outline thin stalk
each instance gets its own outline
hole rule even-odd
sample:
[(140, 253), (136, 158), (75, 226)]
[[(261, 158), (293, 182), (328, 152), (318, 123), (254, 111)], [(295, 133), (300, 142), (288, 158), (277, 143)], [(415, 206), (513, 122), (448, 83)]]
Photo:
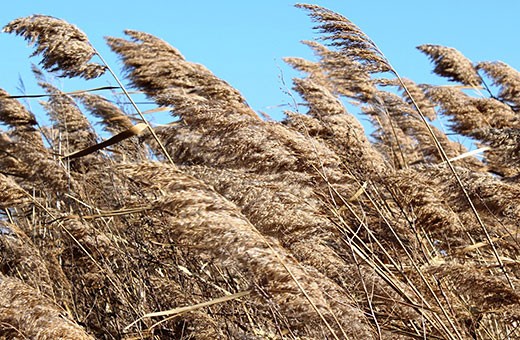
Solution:
[[(81, 250), (92, 262), (101, 272), (106, 272), (106, 268), (102, 266), (73, 234), (60, 222), (58, 225), (74, 242)], [(32, 195), (31, 195), (26, 191), (23, 188), (22, 191), (26, 196), (30, 198), (34, 205), (38, 207), (44, 211), (50, 217), (55, 221), (59, 220), (55, 214), (54, 214), (41, 203)], [(134, 305), (128, 302), (124, 293), (124, 292), (108, 274), (106, 277), (108, 281), (112, 284), (115, 289), (120, 295), (121, 299), (124, 299), (126, 304), (131, 308), (137, 316), (138, 312)]]
[(395, 68), (391, 65), (389, 61), (378, 46), (373, 41), (369, 39), (369, 42), (384, 60), (389, 69), (396, 77), (417, 111), (422, 121), (425, 125), (437, 148), (441, 157), (447, 164), (463, 194), (468, 202), (471, 210), (477, 221), (484, 233), (486, 238), (492, 249), (494, 255), (508, 283), (512, 289), (514, 289), (514, 285), (508, 274), (486, 226), (485, 225), (471, 199), (460, 177), (446, 153), (440, 142), (436, 136), (414, 98)]
[(377, 319), (377, 317), (374, 308), (373, 309), (372, 299), (366, 286), (361, 270), (361, 266), (356, 256), (356, 254), (351, 245), (350, 247), (352, 251), (353, 258), (356, 264), (358, 275), (360, 279), (363, 290), (365, 294), (370, 311), (371, 316), (375, 324), (377, 330), (378, 336), (380, 340), (382, 339), (382, 335), (381, 328)]
[(175, 165), (173, 160), (164, 146), (159, 139), (155, 132), (153, 128), (147, 120), (124, 86), (115, 73), (108, 64), (98, 51), (92, 46), (97, 56), (98, 56), (109, 72), (113, 77), (123, 92), (142, 120), (146, 125), (148, 129), (159, 146), (164, 155), (171, 165)]
[[(409, 296), (408, 296), (386, 276), (388, 274), (394, 275), (389, 272), (385, 274), (382, 268), (385, 268), (385, 265), (381, 263), (378, 265), (370, 261), (367, 254), (371, 252), (368, 250), (366, 255), (362, 253), (361, 249), (353, 248), (351, 249), (356, 249), (357, 254), (370, 266), (375, 269), (378, 274), (397, 292), (407, 300), (415, 304)], [(399, 266), (379, 241), (368, 227), (359, 217), (352, 208), (348, 202), (343, 199), (343, 198), (328, 181), (327, 183), (335, 193), (339, 196), (343, 203), (368, 233), (394, 267), (399, 269)], [(404, 272), (400, 271), (401, 274), (408, 285), (419, 299), (420, 299), (422, 303), (426, 305), (428, 310), (433, 310), (427, 301)], [(452, 338), (452, 334), (447, 327), (438, 316), (437, 313), (433, 313), (433, 317), (441, 326), (441, 327), (446, 333), (448, 337)], [(421, 308), (419, 310), (421, 315), (427, 318), (430, 323), (434, 326), (434, 322), (423, 313)], [(335, 214), (342, 222), (345, 226), (347, 225), (343, 220), (340, 215), (336, 213), (331, 208), (331, 212)], [(360, 239), (361, 245), (364, 242), (354, 233), (353, 238)], [(350, 241), (349, 245), (357, 244)], [(375, 260), (380, 261), (376, 256)], [(442, 305), (439, 306), (443, 309)]]
[(516, 289), (508, 274), (487, 228), (482, 220), (465, 187), (459, 175), (455, 169), (450, 159), (447, 155), (440, 142), (434, 133), (431, 127), (428, 123), (424, 115), (408, 89), (395, 69), (392, 66), (392, 71), (409, 97), (432, 138), (442, 158), (446, 163), (453, 174), (459, 187), (460, 187), (463, 194), (468, 202), (469, 206), (479, 225), (483, 231), (487, 241), (491, 247), (494, 255), (508, 283), (512, 289)]
[(410, 261), (411, 264), (427, 288), (430, 292), (432, 296), (444, 315), (447, 320), (457, 335), (462, 339), (462, 337), (458, 330), (456, 326), (452, 321), (446, 310), (423, 273), (418, 266), (412, 255), (408, 250), (393, 227), (384, 214), (380, 209), (376, 203), (372, 196), (365, 192), (365, 195), (370, 201), (387, 226)]
[(93, 88), (90, 89), (80, 90), (68, 92), (63, 92), (59, 94), (32, 94), (16, 95), (12, 95), (4, 97), (5, 98), (19, 99), (24, 98), (42, 98), (47, 97), (60, 96), (64, 94), (69, 95), (73, 95), (92, 92), (98, 91), (109, 90), (119, 89), (121, 87), (109, 86), (105, 86), (101, 87)]

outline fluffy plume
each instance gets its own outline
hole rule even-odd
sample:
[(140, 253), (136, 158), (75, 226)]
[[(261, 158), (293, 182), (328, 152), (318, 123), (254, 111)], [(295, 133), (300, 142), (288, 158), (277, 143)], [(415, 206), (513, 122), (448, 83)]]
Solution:
[[(403, 158), (406, 164), (413, 164), (425, 162), (441, 162), (442, 160), (438, 148), (433, 142), (431, 135), (416, 111), (412, 106), (407, 103), (400, 97), (392, 93), (384, 91), (380, 91), (377, 95), (378, 100), (374, 101), (373, 110), (373, 114), (378, 115), (378, 122), (381, 127), (378, 138), (392, 150), (390, 154), (395, 154), (398, 159)], [(464, 146), (459, 143), (452, 141), (443, 133), (434, 126), (430, 126), (431, 129), (449, 158), (455, 157), (468, 151)], [(478, 169), (484, 166), (474, 158), (463, 159), (463, 161), (467, 166)], [(370, 114), (370, 110), (365, 112)]]
[(314, 82), (312, 77), (307, 79), (294, 79), (295, 89), (308, 103), (309, 111), (306, 113), (315, 119), (293, 113), (289, 113), (288, 125), (296, 129), (305, 135), (309, 135), (319, 139), (338, 154), (344, 161), (350, 163), (349, 168), (358, 174), (381, 170), (384, 166), (384, 160), (372, 146), (366, 138), (364, 130), (358, 120), (348, 112), (339, 99), (330, 92), (327, 87), (321, 86)]
[(439, 106), (443, 114), (451, 118), (453, 130), (461, 134), (474, 137), (485, 140), (487, 134), (490, 128), (504, 128), (516, 123), (516, 114), (509, 107), (494, 99), (478, 98), (474, 98), (469, 96), (457, 89), (449, 87), (431, 87), (426, 90), (429, 98)]
[[(63, 139), (63, 153), (69, 153), (86, 147), (95, 143), (96, 139), (96, 135), (86, 117), (77, 106), (72, 97), (64, 93), (49, 83), (42, 83), (41, 85), (50, 96), (49, 101), (41, 103), (47, 111), (50, 117), (55, 123), (55, 127), (61, 134), (60, 139)], [(61, 144), (62, 140), (56, 142)]]
[(482, 80), (471, 61), (464, 56), (457, 50), (451, 47), (426, 44), (416, 47), (422, 52), (428, 56), (435, 65), (434, 73), (447, 78), (453, 81), (459, 82), (465, 85), (472, 86), (477, 86), (481, 84)]
[[(159, 39), (136, 32), (131, 31), (127, 33), (137, 41), (112, 38), (107, 39), (111, 48), (122, 56), (132, 82), (143, 89), (161, 105), (174, 107), (174, 115), (181, 117), (183, 124), (177, 124), (159, 133), (172, 154), (186, 157), (178, 161), (190, 163), (201, 161), (224, 167), (248, 167), (255, 171), (275, 172), (279, 169), (310, 170), (324, 161), (325, 165), (338, 163), (337, 157), (326, 148), (308, 141), (300, 134), (276, 124), (262, 121), (250, 107), (246, 105), (243, 97), (225, 82), (217, 78), (208, 70), (200, 65), (188, 62), (177, 52)], [(182, 138), (174, 131), (185, 124)], [(151, 50), (155, 51), (154, 57), (149, 59), (143, 58)], [(158, 77), (158, 73), (163, 73), (163, 77)]]
[(17, 183), (11, 178), (7, 177), (0, 173), (0, 189), (3, 194), (2, 200), (0, 202), (0, 206), (3, 210), (29, 200), (23, 189), (19, 187)]
[(29, 140), (33, 143), (41, 145), (41, 138), (35, 127), (37, 123), (35, 116), (30, 112), (19, 102), (15, 99), (9, 98), (9, 94), (0, 88), (0, 121), (14, 128), (14, 135), (15, 135), (22, 140)]
[[(14, 177), (17, 181), (26, 182), (21, 185), (29, 184), (33, 189), (35, 185), (38, 187), (53, 187), (62, 190), (66, 190), (70, 189), (74, 182), (61, 166), (59, 166), (48, 149), (45, 148), (40, 131), (36, 130), (33, 125), (35, 121), (31, 113), (24, 108), (16, 99), (4, 97), (0, 99), (0, 119), (11, 125), (15, 129), (9, 134), (2, 133), (0, 141), (0, 149), (2, 153), (0, 160), (2, 167), (2, 172)], [(7, 177), (7, 183), (11, 178)]]
[(311, 63), (300, 58), (286, 58), (283, 60), (298, 70), (309, 73), (309, 78), (318, 84), (328, 87), (333, 93), (363, 101), (371, 99), (376, 90), (373, 82), (367, 69), (364, 65), (341, 52), (335, 52), (316, 42), (306, 40), (305, 44), (312, 48), (315, 53), (321, 60), (317, 63)]
[(498, 98), (503, 101), (514, 106), (516, 112), (520, 109), (520, 100), (518, 99), (520, 96), (520, 73), (507, 64), (497, 61), (499, 62), (481, 62), (477, 64), (477, 69), (481, 70), (493, 80), (493, 84), (499, 86), (500, 90), (498, 94)]
[(487, 144), (491, 146), (491, 150), (485, 153), (490, 166), (491, 170), (500, 175), (505, 176), (518, 176), (520, 173), (520, 128), (505, 128), (503, 129), (489, 129), (486, 140)]
[(427, 94), (432, 101), (438, 104), (442, 113), (450, 118), (452, 124), (452, 128), (458, 133), (478, 139), (484, 143), (493, 146), (491, 150), (486, 152), (486, 161), (491, 170), (502, 175), (512, 176), (517, 174), (516, 166), (514, 165), (516, 157), (515, 152), (515, 147), (510, 146), (515, 143), (507, 142), (509, 134), (507, 131), (513, 131), (518, 128), (518, 119), (515, 112), (507, 105), (495, 99), (489, 98), (474, 98), (467, 95), (460, 90), (448, 87), (431, 87), (427, 89)]
[(117, 133), (129, 129), (134, 125), (129, 117), (115, 105), (110, 102), (105, 98), (101, 96), (85, 93), (86, 94), (76, 95), (92, 114), (102, 119), (102, 122), (108, 132)]
[(89, 62), (96, 52), (88, 40), (87, 36), (75, 26), (64, 21), (50, 16), (40, 15), (35, 15), (27, 17), (21, 18), (12, 21), (3, 28), (3, 32), (14, 33), (23, 37), (32, 44), (36, 44), (36, 49), (32, 56), (42, 54), (43, 58), (41, 63), (44, 69), (52, 72), (60, 70), (61, 76), (68, 77), (80, 76), (87, 79), (98, 77), (104, 73), (106, 68), (101, 65)]
[[(320, 319), (301, 295), (301, 290), (296, 284), (296, 280), (301, 283), (321, 312), (326, 315), (329, 322), (335, 322), (330, 312), (340, 320), (350, 319), (349, 325), (341, 320), (340, 325), (347, 328), (348, 335), (363, 334), (368, 337), (370, 332), (363, 324), (363, 315), (350, 306), (327, 298), (322, 292), (340, 291), (333, 283), (309, 268), (305, 272), (289, 257), (279, 243), (270, 237), (260, 237), (258, 231), (239, 213), (234, 205), (223, 199), (206, 185), (162, 164), (149, 163), (136, 166), (128, 166), (123, 170), (130, 178), (153, 191), (156, 185), (166, 194), (153, 204), (158, 209), (168, 216), (168, 225), (176, 235), (178, 243), (198, 250), (204, 257), (213, 258), (230, 269), (235, 268), (247, 276), (254, 277), (259, 282), (265, 282), (264, 289), (272, 294), (273, 299), (296, 326), (305, 327), (302, 321), (317, 325), (321, 324)], [(147, 179), (154, 178), (153, 183)], [(321, 332), (317, 330), (316, 337)]]
[(36, 124), (36, 120), (33, 114), (26, 110), (19, 102), (14, 99), (8, 98), (9, 94), (4, 90), (0, 90), (0, 117), (3, 122), (15, 128), (18, 127), (23, 128), (31, 128)]
[(314, 28), (324, 35), (323, 39), (330, 41), (331, 45), (336, 47), (347, 56), (353, 60), (357, 60), (367, 67), (371, 72), (382, 72), (389, 71), (390, 67), (386, 59), (381, 54), (377, 47), (362, 30), (349, 20), (341, 15), (318, 5), (299, 4), (295, 7), (306, 9), (310, 12), (310, 17), (319, 24)]
[(18, 280), (0, 275), (0, 286), (2, 293), (0, 296), (0, 333), (5, 336), (11, 339), (25, 339), (29, 338), (50, 339), (95, 339), (86, 333), (84, 329), (65, 316), (65, 312), (57, 307), (48, 299), (44, 297), (31, 287), (26, 285)]
[(483, 268), (477, 268), (470, 266), (458, 264), (445, 264), (435, 268), (429, 268), (439, 279), (449, 279), (457, 288), (459, 294), (464, 295), (468, 307), (474, 308), (479, 313), (499, 313), (516, 319), (520, 318), (518, 311), (520, 307), (520, 294), (506, 285), (503, 281), (485, 274)]
[(107, 38), (108, 45), (123, 58), (127, 70), (132, 81), (137, 87), (145, 89), (151, 94), (169, 88), (169, 94), (174, 94), (180, 96), (188, 94), (192, 96), (215, 101), (223, 101), (227, 103), (241, 103), (245, 102), (240, 93), (225, 82), (216, 77), (202, 65), (186, 62), (180, 52), (163, 41), (151, 35), (139, 31), (126, 30), (125, 32), (133, 41), (115, 38)]

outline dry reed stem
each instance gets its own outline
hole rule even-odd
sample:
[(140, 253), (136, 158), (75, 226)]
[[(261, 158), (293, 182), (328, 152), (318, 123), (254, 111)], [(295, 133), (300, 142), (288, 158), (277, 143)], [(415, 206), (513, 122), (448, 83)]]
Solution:
[[(199, 252), (202, 256), (212, 258), (228, 268), (234, 268), (251, 277), (263, 287), (296, 328), (303, 327), (305, 322), (320, 326), (321, 322), (314, 311), (300, 294), (300, 289), (288, 275), (286, 269), (280, 264), (278, 256), (309, 295), (314, 303), (330, 324), (335, 327), (331, 312), (340, 320), (342, 326), (349, 335), (360, 334), (370, 337), (371, 331), (364, 325), (362, 314), (357, 309), (324, 296), (322, 292), (327, 292), (333, 296), (340, 293), (339, 287), (311, 268), (302, 269), (279, 244), (276, 240), (269, 237), (259, 238), (257, 230), (237, 210), (236, 206), (225, 200), (200, 182), (184, 175), (177, 170), (161, 164), (148, 163), (135, 166), (128, 165), (121, 169), (131, 178), (150, 190), (160, 186), (165, 195), (154, 204), (157, 211), (167, 214), (169, 227), (175, 232), (178, 243)], [(345, 319), (350, 319), (350, 324), (343, 323)]]
[[(131, 119), (118, 107), (110, 102), (102, 96), (95, 95), (88, 93), (84, 93), (76, 96), (87, 109), (95, 116), (101, 118), (105, 130), (113, 134), (116, 134), (131, 129), (134, 125)], [(115, 157), (120, 157), (122, 161), (131, 160), (141, 160), (146, 158), (146, 149), (144, 145), (140, 144), (137, 138), (131, 138), (120, 142), (111, 148)]]

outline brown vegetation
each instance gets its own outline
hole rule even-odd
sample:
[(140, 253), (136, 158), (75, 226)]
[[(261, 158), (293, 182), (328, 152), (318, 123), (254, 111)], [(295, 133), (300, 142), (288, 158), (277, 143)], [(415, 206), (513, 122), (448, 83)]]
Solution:
[[(308, 11), (327, 43), (305, 42), (316, 53), (317, 61), (289, 57), (285, 60), (304, 75), (294, 81), (294, 89), (307, 104), (307, 112), (287, 112), (283, 122), (264, 121), (249, 107), (240, 93), (201, 65), (187, 61), (179, 51), (158, 38), (142, 32), (126, 31), (127, 38), (107, 38), (108, 46), (121, 57), (131, 85), (172, 113), (173, 123), (146, 131), (150, 123), (126, 114), (121, 108), (99, 95), (63, 93), (37, 73), (42, 89), (50, 96), (43, 104), (53, 126), (40, 127), (34, 114), (6, 92), (0, 91), (0, 120), (9, 128), (0, 137), (0, 251), (0, 339), (89, 339), (268, 339), (371, 339), (511, 339), (520, 337), (520, 242), (519, 72), (500, 62), (473, 63), (455, 49), (430, 44), (418, 47), (435, 63), (435, 72), (462, 86), (426, 86), (400, 77), (376, 45), (345, 17), (316, 5), (297, 5)], [(96, 78), (109, 66), (87, 63), (97, 54), (84, 33), (66, 22), (43, 15), (14, 20), (3, 29), (33, 42), (46, 70), (70, 77)], [(449, 120), (453, 132), (475, 139), (484, 153), (479, 159), (430, 123), (434, 118)], [(344, 99), (355, 101), (375, 128), (368, 137), (358, 119), (342, 104)], [(92, 121), (98, 118), (114, 139), (100, 143)], [(476, 92), (489, 78), (500, 92)]]

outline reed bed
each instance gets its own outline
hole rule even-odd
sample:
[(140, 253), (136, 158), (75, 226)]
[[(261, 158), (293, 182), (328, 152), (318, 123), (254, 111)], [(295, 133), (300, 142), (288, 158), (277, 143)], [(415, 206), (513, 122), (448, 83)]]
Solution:
[[(516, 339), (520, 337), (520, 164), (519, 149), (520, 73), (502, 62), (472, 62), (451, 46), (423, 45), (417, 48), (431, 59), (435, 73), (453, 83), (434, 86), (402, 78), (372, 40), (344, 16), (319, 6), (300, 4), (315, 23), (322, 40), (303, 42), (315, 52), (315, 61), (290, 56), (285, 61), (302, 74), (293, 81), (293, 90), (306, 104), (287, 112), (282, 121), (262, 120), (239, 92), (202, 65), (187, 61), (181, 52), (159, 38), (143, 32), (125, 31), (125, 37), (107, 37), (107, 45), (121, 58), (128, 83), (171, 114), (171, 123), (154, 128), (140, 111), (128, 114), (113, 98), (87, 92), (64, 93), (46, 79), (45, 73), (89, 79), (113, 73), (82, 31), (63, 20), (40, 15), (17, 19), (4, 26), (4, 32), (18, 34), (33, 44), (43, 69), (34, 72), (45, 96), (42, 105), (50, 119), (50, 126), (40, 126), (37, 115), (4, 90), (0, 90), (0, 120), (6, 128), (0, 134), (0, 251), (0, 339)], [(473, 152), (451, 137), (453, 133), (472, 139), (480, 150)], [(432, 125), (436, 118), (450, 125), (447, 133)], [(367, 134), (359, 119), (370, 121), (372, 131)], [(97, 124), (113, 137), (102, 140)], [(354, 102), (359, 112), (350, 112), (344, 102)], [(125, 97), (129, 93), (115, 77)]]

